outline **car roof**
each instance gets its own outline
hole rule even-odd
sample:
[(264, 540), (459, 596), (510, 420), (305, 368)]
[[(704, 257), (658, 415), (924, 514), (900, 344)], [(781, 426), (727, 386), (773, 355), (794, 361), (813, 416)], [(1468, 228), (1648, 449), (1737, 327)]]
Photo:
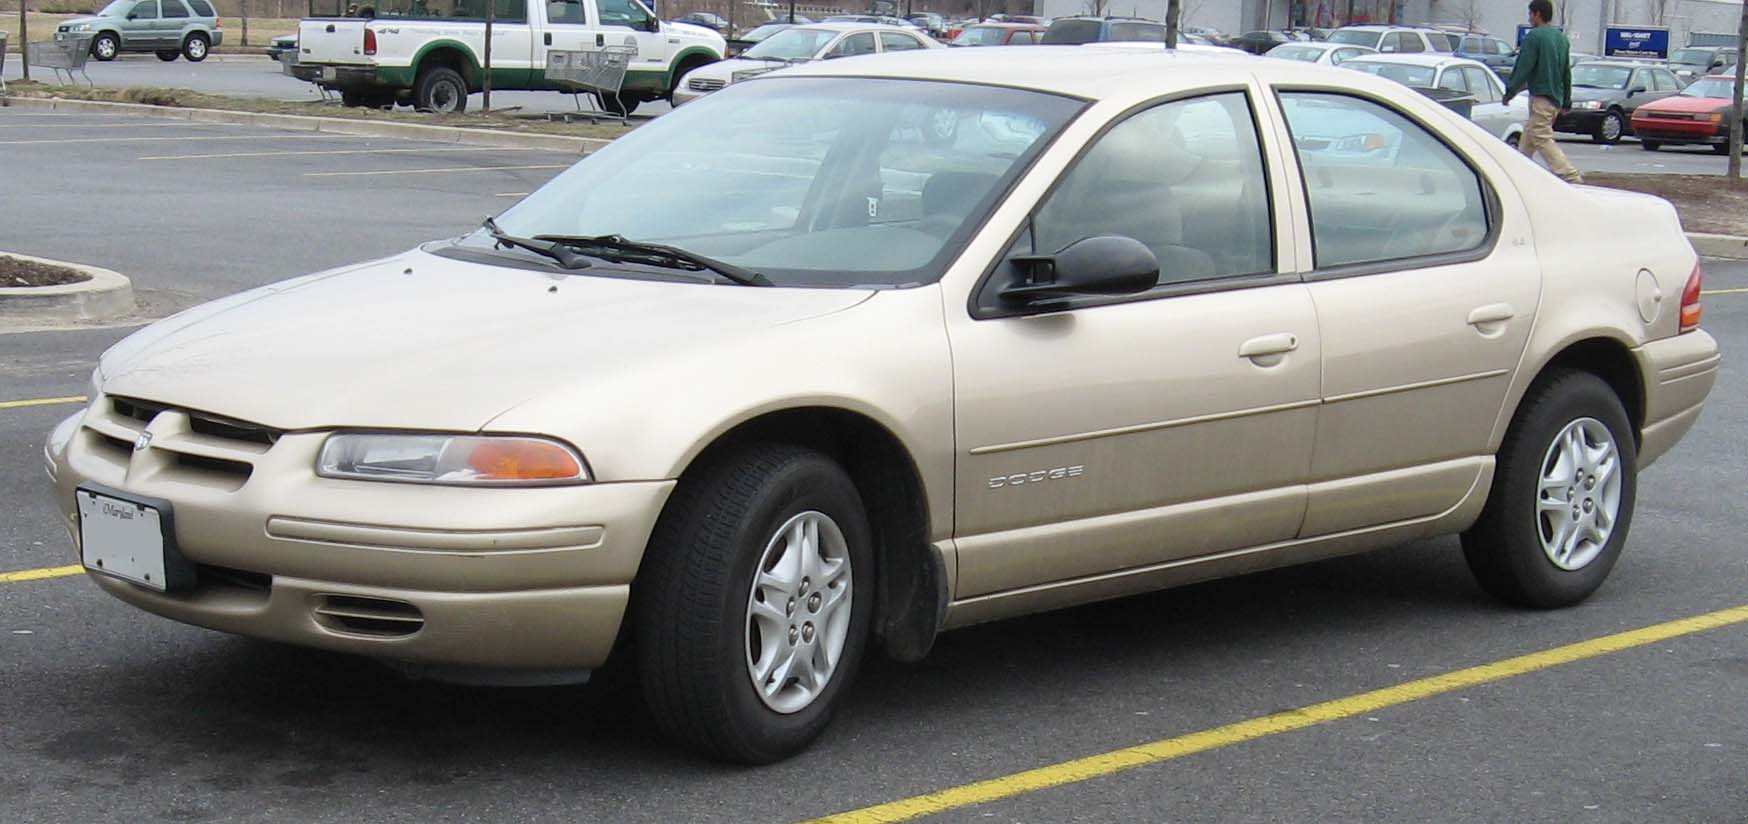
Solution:
[(1375, 24), (1359, 25), (1345, 26), (1335, 30), (1338, 31), (1346, 30), (1351, 31), (1382, 32), (1407, 31), (1427, 33), (1451, 34), (1450, 33), (1424, 27)]
[(1354, 59), (1374, 63), (1386, 63), (1430, 67), (1437, 67), (1449, 64), (1472, 65), (1483, 65), (1476, 61), (1465, 58), (1456, 57), (1448, 53), (1433, 52), (1427, 53), (1393, 54), (1370, 54)]
[(1233, 50), (1205, 51), (1109, 48), (1090, 44), (1078, 47), (933, 49), (889, 52), (871, 60), (859, 57), (810, 63), (783, 70), (781, 76), (854, 77), (927, 80), (1029, 89), (1093, 100), (1199, 89), (1259, 77), (1270, 82), (1326, 82), (1337, 86), (1385, 91), (1400, 87), (1391, 81), (1336, 67), (1254, 59)]
[(908, 28), (879, 23), (856, 21), (842, 21), (840, 22), (822, 22), (807, 24), (797, 24), (794, 28), (836, 32), (859, 31), (867, 30), (872, 31), (883, 30), (913, 32), (913, 30)]
[(1369, 47), (1358, 44), (1333, 42), (1329, 41), (1294, 41), (1280, 44), (1279, 48), (1296, 47), (1305, 47), (1326, 50), (1330, 50), (1338, 48), (1363, 49), (1375, 54)]
[(1580, 60), (1578, 65), (1595, 65), (1612, 66), (1624, 68), (1637, 68), (1656, 67), (1660, 64), (1645, 61), (1614, 59), (1599, 59), (1595, 60)]
[(964, 28), (975, 28), (979, 27), (1009, 29), (1032, 30), (1040, 30), (1048, 27), (1039, 24), (1002, 21), (995, 21), (993, 22), (980, 22), (967, 24)]

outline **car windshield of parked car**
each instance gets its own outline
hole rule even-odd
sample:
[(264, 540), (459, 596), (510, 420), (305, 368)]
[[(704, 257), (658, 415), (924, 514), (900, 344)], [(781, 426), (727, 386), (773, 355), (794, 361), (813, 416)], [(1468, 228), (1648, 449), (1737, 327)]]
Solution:
[(1101, 21), (1089, 19), (1073, 19), (1069, 20), (1057, 20), (1050, 25), (1041, 41), (1047, 45), (1078, 45), (1100, 41), (1102, 27)]
[(1337, 30), (1329, 35), (1328, 42), (1373, 47), (1377, 45), (1379, 37), (1377, 32), (1373, 31), (1345, 30)]
[(1590, 65), (1582, 64), (1571, 68), (1572, 86), (1577, 87), (1607, 89), (1625, 89), (1632, 73), (1630, 68), (1616, 66)]
[(1292, 45), (1284, 45), (1273, 48), (1265, 55), (1272, 58), (1292, 60), (1306, 62), (1316, 62), (1323, 55), (1324, 50), (1312, 47)]
[(964, 29), (950, 42), (954, 45), (1003, 45), (1005, 29), (991, 26), (977, 26)]
[(1350, 60), (1341, 65), (1345, 68), (1350, 68), (1386, 78), (1411, 87), (1425, 88), (1433, 86), (1434, 69), (1430, 67), (1364, 60)]
[(1729, 99), (1733, 97), (1733, 82), (1722, 78), (1705, 78), (1694, 82), (1681, 91), (1680, 96), (1707, 98), (1718, 98)]
[[(647, 123), (583, 160), (495, 219), (502, 232), (519, 237), (616, 235), (633, 242), (665, 244), (760, 273), (778, 286), (902, 286), (933, 282), (941, 274), (1009, 184), (1085, 105), (1083, 101), (1038, 92), (959, 83), (861, 78), (771, 78), (737, 84)], [(457, 253), (494, 250), (491, 234), (481, 230), (459, 241)], [(510, 248), (492, 253), (538, 262), (545, 259)], [(577, 274), (617, 274), (623, 267), (596, 265)]]
[(1668, 62), (1676, 64), (1709, 66), (1713, 60), (1714, 51), (1700, 49), (1683, 49), (1675, 52), (1668, 58)]
[(790, 28), (791, 24), (785, 23), (770, 23), (758, 26), (744, 33), (740, 39), (754, 42), (763, 41), (776, 33)]
[(742, 54), (743, 57), (795, 61), (811, 60), (837, 36), (835, 31), (806, 28), (789, 28), (765, 38)]

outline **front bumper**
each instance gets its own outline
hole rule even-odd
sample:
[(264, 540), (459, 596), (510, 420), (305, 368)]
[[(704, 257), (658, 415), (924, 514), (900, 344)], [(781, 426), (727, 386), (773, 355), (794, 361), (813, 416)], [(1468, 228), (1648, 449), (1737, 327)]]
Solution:
[(1596, 133), (1608, 109), (1586, 110), (1580, 110), (1574, 109), (1557, 116), (1553, 125), (1554, 130), (1558, 132), (1590, 135)]
[(1644, 468), (1671, 449), (1696, 423), (1704, 403), (1716, 380), (1721, 359), (1716, 341), (1702, 329), (1650, 342), (1633, 351), (1645, 384), (1644, 423), (1638, 453), (1639, 468)]
[[(198, 568), (194, 587), (165, 594), (93, 572), (97, 584), (116, 598), (164, 617), (236, 634), (393, 660), (488, 670), (543, 671), (591, 669), (605, 662), (618, 636), (633, 576), (672, 482), (606, 483), (567, 487), (488, 489), (345, 481), (317, 477), (312, 469), (325, 432), (286, 432), (268, 446), (214, 437), (196, 415), (173, 409), (156, 412), (148, 423), (121, 412), (107, 395), (56, 428), (44, 455), (70, 538), (79, 543), (74, 490), (87, 481), (172, 503), (175, 543)], [(131, 446), (143, 430), (154, 435), (144, 450)]]
[(1655, 118), (1644, 118), (1634, 120), (1634, 133), (1641, 138), (1667, 143), (1720, 144), (1728, 142), (1729, 132), (1727, 125), (1708, 121)]

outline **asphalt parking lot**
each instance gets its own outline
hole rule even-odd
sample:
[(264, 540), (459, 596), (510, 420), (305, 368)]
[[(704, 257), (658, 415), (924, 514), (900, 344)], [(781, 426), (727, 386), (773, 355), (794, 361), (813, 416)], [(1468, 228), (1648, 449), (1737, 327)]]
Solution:
[[(0, 577), (0, 821), (790, 821), (871, 807), (865, 822), (939, 810), (929, 821), (1466, 821), (1739, 822), (1748, 808), (1748, 592), (1747, 513), (1737, 492), (1748, 484), (1748, 371), (1735, 355), (1748, 340), (1748, 264), (1709, 261), (1704, 323), (1726, 352), (1720, 379), (1696, 431), (1642, 478), (1632, 540), (1606, 586), (1583, 606), (1549, 613), (1507, 609), (1486, 598), (1468, 576), (1453, 538), (953, 632), (920, 665), (871, 664), (834, 727), (809, 753), (770, 768), (731, 768), (697, 762), (662, 743), (634, 693), (572, 688), (480, 689), (413, 681), (365, 660), (230, 637), (146, 615), (111, 599), (66, 566), (77, 561), (46, 495), (40, 455), (45, 433), (76, 407), (97, 354), (140, 322), (208, 298), (466, 231), (574, 162), (574, 156), (82, 115), (43, 115), (0, 109), (0, 249), (115, 268), (133, 277), (145, 297), (144, 316), (117, 325), (0, 335)], [(1486, 677), (1444, 690), (1426, 679), (1483, 665)], [(1051, 766), (1144, 744), (1146, 753), (1057, 768)], [(1577, 644), (1561, 664), (1520, 656)], [(1664, 627), (1655, 635), (1600, 641), (1643, 627)], [(1710, 614), (1712, 628), (1667, 623)], [(978, 781), (981, 788), (916, 799)]]

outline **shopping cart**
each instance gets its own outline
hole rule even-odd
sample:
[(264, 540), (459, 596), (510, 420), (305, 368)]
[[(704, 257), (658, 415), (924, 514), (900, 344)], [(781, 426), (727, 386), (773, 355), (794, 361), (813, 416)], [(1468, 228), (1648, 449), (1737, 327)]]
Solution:
[(607, 46), (594, 50), (548, 50), (544, 77), (548, 81), (572, 93), (577, 100), (578, 110), (582, 112), (581, 97), (586, 94), (592, 98), (597, 111), (585, 114), (592, 121), (602, 118), (626, 121), (626, 110), (618, 102), (626, 72), (637, 51), (636, 46)]
[(94, 83), (86, 73), (85, 67), (90, 55), (94, 35), (90, 33), (58, 34), (54, 40), (26, 43), (24, 58), (30, 66), (49, 69), (55, 72), (57, 82), (64, 73), (68, 85), (75, 85), (74, 72), (84, 77), (87, 83), (94, 88)]

